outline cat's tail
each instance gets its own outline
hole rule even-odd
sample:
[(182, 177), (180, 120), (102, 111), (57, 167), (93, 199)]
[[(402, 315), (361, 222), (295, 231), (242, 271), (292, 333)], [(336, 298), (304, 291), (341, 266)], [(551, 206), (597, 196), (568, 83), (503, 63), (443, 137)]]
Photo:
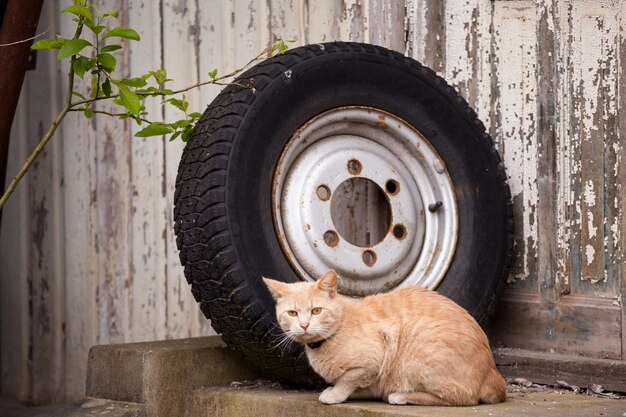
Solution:
[(481, 403), (488, 404), (499, 403), (506, 400), (506, 382), (502, 376), (496, 368), (492, 368), (490, 372), (485, 379), (480, 391), (479, 399)]

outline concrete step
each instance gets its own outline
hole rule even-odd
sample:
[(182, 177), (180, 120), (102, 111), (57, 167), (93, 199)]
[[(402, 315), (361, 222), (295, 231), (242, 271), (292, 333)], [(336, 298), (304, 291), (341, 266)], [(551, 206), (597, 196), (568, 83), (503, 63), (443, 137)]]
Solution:
[(86, 393), (88, 397), (139, 404), (149, 417), (178, 417), (189, 416), (189, 406), (192, 392), (199, 387), (228, 386), (233, 382), (258, 379), (259, 375), (245, 363), (241, 355), (225, 345), (218, 336), (197, 338), (128, 344), (94, 346), (89, 354)]
[(192, 408), (192, 417), (292, 417), (296, 416), (353, 417), (409, 417), (457, 417), (465, 416), (484, 417), (526, 417), (561, 417), (565, 416), (572, 417), (607, 416), (622, 417), (626, 411), (626, 401), (598, 398), (584, 395), (566, 394), (554, 392), (537, 392), (522, 390), (510, 391), (506, 402), (494, 405), (481, 405), (473, 407), (392, 406), (382, 402), (364, 401), (352, 401), (335, 405), (323, 405), (318, 400), (319, 392), (298, 391), (264, 387), (238, 389), (234, 388), (209, 388), (196, 390), (193, 395)]
[[(220, 337), (210, 337), (131, 344), (96, 346), (91, 349), (89, 357), (86, 400), (75, 405), (61, 416), (80, 417), (99, 414), (104, 410), (109, 417), (129, 417), (274, 416), (378, 416), (465, 415), (488, 416), (508, 415), (577, 416), (608, 415), (621, 417), (626, 410), (626, 401), (602, 399), (580, 395), (519, 391), (511, 392), (509, 401), (500, 405), (458, 408), (392, 406), (379, 402), (355, 402), (334, 406), (323, 405), (316, 400), (319, 393), (284, 390), (277, 385), (261, 381), (259, 375), (245, 363), (240, 354), (224, 345)], [(573, 357), (548, 357), (549, 355), (515, 350), (497, 349), (495, 355), (501, 370), (506, 377), (525, 377), (534, 382), (542, 378), (552, 383), (557, 379), (584, 386), (592, 382), (619, 388), (626, 370), (624, 361), (591, 360)], [(595, 377), (588, 368), (596, 368), (602, 371), (603, 377)]]

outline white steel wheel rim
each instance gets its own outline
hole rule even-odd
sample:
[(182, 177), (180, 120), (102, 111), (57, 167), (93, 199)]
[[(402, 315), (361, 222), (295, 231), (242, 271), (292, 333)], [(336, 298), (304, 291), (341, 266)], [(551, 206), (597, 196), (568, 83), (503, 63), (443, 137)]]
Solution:
[[(340, 291), (345, 294), (364, 296), (398, 287), (417, 286), (435, 289), (444, 277), (452, 260), (456, 245), (458, 225), (458, 214), (453, 186), (444, 163), (432, 146), (416, 129), (398, 117), (382, 110), (360, 105), (333, 109), (308, 120), (290, 139), (280, 157), (274, 175), (272, 195), (273, 218), (279, 242), (289, 262), (302, 280), (313, 281), (332, 268), (341, 276)], [(343, 182), (352, 178), (364, 178), (373, 182), (384, 191), (391, 210), (390, 229), (381, 241), (369, 247), (356, 246), (345, 239), (337, 231), (331, 215), (331, 202), (333, 194)], [(394, 194), (385, 188), (389, 181), (395, 181), (400, 187)], [(359, 172), (349, 169), (349, 160), (360, 163)], [(393, 233), (396, 225), (404, 227), (403, 238)], [(325, 239), (326, 232), (334, 232), (337, 239)], [(324, 190), (318, 191), (324, 185), (331, 195)]]

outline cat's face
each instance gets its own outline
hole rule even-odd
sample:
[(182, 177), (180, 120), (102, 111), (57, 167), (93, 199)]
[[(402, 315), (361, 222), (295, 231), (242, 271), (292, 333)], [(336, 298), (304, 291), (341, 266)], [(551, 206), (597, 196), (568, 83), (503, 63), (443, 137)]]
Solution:
[(264, 280), (276, 301), (276, 317), (281, 328), (288, 337), (300, 343), (310, 343), (330, 337), (335, 331), (343, 313), (341, 304), (337, 299), (337, 285), (338, 277), (334, 271), (330, 271), (315, 283), (304, 283), (306, 282), (288, 284), (265, 278)]

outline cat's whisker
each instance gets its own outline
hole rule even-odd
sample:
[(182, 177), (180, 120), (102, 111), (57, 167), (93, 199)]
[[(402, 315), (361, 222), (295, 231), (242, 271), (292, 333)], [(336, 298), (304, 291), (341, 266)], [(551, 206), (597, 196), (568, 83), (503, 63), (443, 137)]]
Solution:
[(272, 350), (276, 349), (280, 349), (281, 352), (285, 352), (286, 350), (290, 349), (295, 341), (292, 336), (296, 334), (292, 331), (286, 331), (286, 332), (281, 329), (282, 333), (277, 340), (276, 344), (269, 346)]

